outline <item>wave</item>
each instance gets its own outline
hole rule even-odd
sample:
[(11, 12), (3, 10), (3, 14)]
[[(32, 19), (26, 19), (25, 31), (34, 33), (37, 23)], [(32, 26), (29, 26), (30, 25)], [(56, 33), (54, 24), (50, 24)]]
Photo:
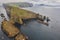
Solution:
[(44, 0), (46, 1), (42, 0), (34, 0), (30, 1), (27, 1), (33, 3), (33, 5), (38, 6), (43, 6), (54, 7), (60, 7), (60, 1), (59, 0), (55, 1), (57, 0)]
[(35, 6), (43, 6), (54, 7), (60, 7), (60, 5), (55, 5), (43, 4), (35, 4)]

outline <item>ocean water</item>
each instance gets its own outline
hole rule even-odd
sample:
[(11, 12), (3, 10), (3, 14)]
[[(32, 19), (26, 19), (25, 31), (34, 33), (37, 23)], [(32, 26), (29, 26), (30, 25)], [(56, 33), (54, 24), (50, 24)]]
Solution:
[[(23, 32), (24, 34), (28, 36), (29, 40), (60, 40), (60, 8), (53, 8), (53, 7), (40, 7), (40, 6), (31, 7), (31, 8), (23, 8), (27, 10), (33, 11), (42, 15), (44, 15), (49, 17), (51, 21), (49, 22), (49, 26), (43, 25), (44, 24), (38, 23), (37, 21), (30, 21), (30, 22), (27, 22), (25, 26), (23, 25), (20, 27), (21, 32)], [(1, 30), (1, 25), (0, 25), (0, 40), (14, 40), (7, 37), (6, 35), (2, 32), (2, 30)], [(2, 22), (3, 19), (0, 17), (0, 22)], [(6, 18), (7, 18), (7, 15), (6, 15)], [(2, 12), (3, 10), (1, 11)], [(1, 24), (1, 23), (0, 23)]]

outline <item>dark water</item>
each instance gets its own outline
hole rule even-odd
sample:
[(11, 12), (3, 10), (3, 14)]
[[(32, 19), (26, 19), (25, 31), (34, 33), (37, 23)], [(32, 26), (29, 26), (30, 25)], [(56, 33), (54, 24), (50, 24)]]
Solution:
[[(45, 15), (49, 17), (51, 20), (49, 23), (49, 26), (47, 26), (37, 22), (38, 21), (31, 21), (27, 23), (26, 24), (25, 26), (21, 26), (21, 31), (30, 38), (28, 39), (31, 40), (60, 40), (60, 8), (55, 8), (49, 7), (51, 8), (47, 7), (33, 7), (31, 8), (27, 8), (25, 9), (29, 10), (42, 14), (40, 15)], [(14, 39), (10, 39), (1, 31), (1, 27), (0, 30), (0, 40), (12, 40)], [(0, 22), (2, 20), (1, 18)], [(3, 36), (4, 38), (5, 39), (2, 38)]]

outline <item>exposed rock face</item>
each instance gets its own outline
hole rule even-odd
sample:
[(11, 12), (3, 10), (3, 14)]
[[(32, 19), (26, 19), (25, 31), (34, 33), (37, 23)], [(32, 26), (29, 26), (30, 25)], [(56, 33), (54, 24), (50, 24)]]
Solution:
[(14, 25), (15, 24), (10, 21), (5, 20), (2, 22), (2, 26), (1, 27), (3, 32), (10, 38), (14, 38), (16, 40), (28, 40), (28, 38), (26, 38), (26, 37), (23, 33), (22, 35), (21, 31)]
[(6, 33), (8, 37), (14, 37), (15, 36), (20, 32), (18, 28), (11, 23), (11, 22), (4, 20), (2, 23), (2, 30)]
[(15, 40), (28, 40), (28, 38), (26, 38), (26, 36), (22, 34), (18, 34), (15, 38)]

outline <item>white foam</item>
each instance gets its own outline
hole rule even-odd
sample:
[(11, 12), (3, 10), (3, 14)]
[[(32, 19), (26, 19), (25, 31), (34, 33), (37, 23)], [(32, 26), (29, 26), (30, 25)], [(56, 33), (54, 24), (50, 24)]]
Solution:
[(4, 14), (4, 15), (6, 19), (6, 20), (10, 20), (9, 19), (6, 12), (5, 8), (2, 6), (0, 8), (0, 14)]

